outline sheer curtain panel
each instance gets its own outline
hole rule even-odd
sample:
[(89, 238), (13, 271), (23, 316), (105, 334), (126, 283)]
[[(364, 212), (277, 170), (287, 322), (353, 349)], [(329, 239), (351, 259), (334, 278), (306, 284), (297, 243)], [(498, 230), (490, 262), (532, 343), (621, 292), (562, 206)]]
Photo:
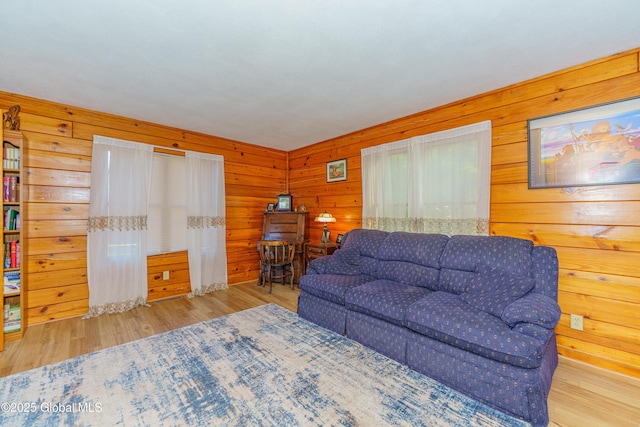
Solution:
[(410, 231), (409, 220), (407, 214), (408, 186), (409, 175), (407, 170), (409, 139), (396, 142), (372, 147), (362, 150), (361, 154), (363, 195), (363, 227), (388, 231)]
[(227, 279), (226, 228), (224, 165), (224, 160), (222, 156), (191, 152), (186, 152), (187, 228), (187, 240), (190, 278), (192, 291), (188, 296), (197, 296), (216, 290), (228, 288)]
[(153, 146), (94, 135), (92, 158), (90, 202), (87, 243), (87, 256), (89, 291), (89, 311), (86, 317), (98, 316), (104, 313), (123, 312), (146, 303), (148, 291), (147, 278), (147, 214), (151, 177)]
[(391, 231), (402, 231), (428, 233), (487, 235), (489, 219), (491, 154), (491, 122), (487, 121), (436, 133), (418, 136), (405, 140), (368, 148), (362, 150), (363, 216), (363, 227)]

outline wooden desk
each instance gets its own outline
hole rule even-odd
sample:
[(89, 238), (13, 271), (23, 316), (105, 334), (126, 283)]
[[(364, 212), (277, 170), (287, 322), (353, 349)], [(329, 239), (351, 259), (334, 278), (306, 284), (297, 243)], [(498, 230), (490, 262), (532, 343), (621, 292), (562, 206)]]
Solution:
[(296, 246), (296, 254), (294, 283), (299, 283), (299, 278), (304, 272), (304, 262), (303, 258), (304, 252), (304, 244), (309, 240), (309, 222), (307, 218), (308, 212), (264, 212), (262, 240), (278, 240), (295, 242)]
[(314, 259), (333, 254), (338, 248), (336, 244), (332, 243), (325, 244), (317, 243), (307, 243), (305, 246), (304, 264), (304, 268), (302, 274), (306, 274), (306, 269), (310, 262)]

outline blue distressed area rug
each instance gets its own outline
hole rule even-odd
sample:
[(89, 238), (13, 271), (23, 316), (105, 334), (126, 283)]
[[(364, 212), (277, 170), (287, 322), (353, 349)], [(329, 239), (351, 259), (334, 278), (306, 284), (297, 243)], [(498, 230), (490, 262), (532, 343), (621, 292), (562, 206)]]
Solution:
[(0, 379), (1, 412), (0, 425), (49, 426), (65, 425), (84, 426), (95, 425), (158, 426), (163, 425), (218, 426), (524, 426), (528, 424), (497, 411), (409, 369), (353, 341), (317, 326), (274, 304), (262, 306), (74, 358)]

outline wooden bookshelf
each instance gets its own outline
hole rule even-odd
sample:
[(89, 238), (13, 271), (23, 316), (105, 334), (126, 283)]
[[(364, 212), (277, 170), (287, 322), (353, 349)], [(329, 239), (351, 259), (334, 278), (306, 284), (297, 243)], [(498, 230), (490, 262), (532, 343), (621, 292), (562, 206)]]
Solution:
[(2, 129), (3, 160), (2, 164), (3, 178), (3, 195), (2, 199), (3, 227), (2, 264), (3, 288), (2, 301), (3, 299), (2, 334), (3, 341), (10, 341), (22, 338), (26, 326), (24, 297), (25, 293), (23, 269), (22, 226), (21, 222), (22, 202), (22, 175), (23, 141), (22, 132)]

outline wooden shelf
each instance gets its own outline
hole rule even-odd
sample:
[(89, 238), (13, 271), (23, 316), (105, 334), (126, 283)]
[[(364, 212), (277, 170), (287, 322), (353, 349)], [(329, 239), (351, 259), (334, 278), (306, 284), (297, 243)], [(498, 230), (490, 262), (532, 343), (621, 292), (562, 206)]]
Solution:
[[(2, 138), (3, 158), (2, 166), (3, 184), (2, 211), (3, 215), (2, 248), (2, 259), (1, 263), (4, 283), (5, 273), (18, 272), (20, 277), (20, 285), (18, 290), (5, 292), (3, 282), (2, 289), (2, 304), (3, 312), (0, 318), (0, 331), (4, 331), (5, 323), (6, 306), (19, 304), (20, 324), (20, 329), (5, 333), (0, 333), (0, 350), (4, 349), (4, 342), (16, 340), (23, 338), (26, 323), (25, 316), (25, 279), (23, 269), (24, 248), (22, 247), (23, 237), (23, 228), (21, 223), (18, 229), (8, 229), (6, 214), (9, 210), (14, 211), (17, 215), (13, 218), (16, 222), (21, 221), (22, 205), (22, 171), (23, 149), (23, 138), (21, 132), (2, 129), (1, 134)], [(16, 252), (13, 256), (17, 266), (13, 267), (5, 267), (6, 252), (8, 247), (12, 247)], [(8, 194), (4, 188), (8, 185)], [(12, 162), (4, 162), (8, 158)], [(5, 200), (9, 194), (10, 200)], [(18, 242), (13, 245), (9, 242)], [(9, 181), (5, 182), (7, 177)]]

